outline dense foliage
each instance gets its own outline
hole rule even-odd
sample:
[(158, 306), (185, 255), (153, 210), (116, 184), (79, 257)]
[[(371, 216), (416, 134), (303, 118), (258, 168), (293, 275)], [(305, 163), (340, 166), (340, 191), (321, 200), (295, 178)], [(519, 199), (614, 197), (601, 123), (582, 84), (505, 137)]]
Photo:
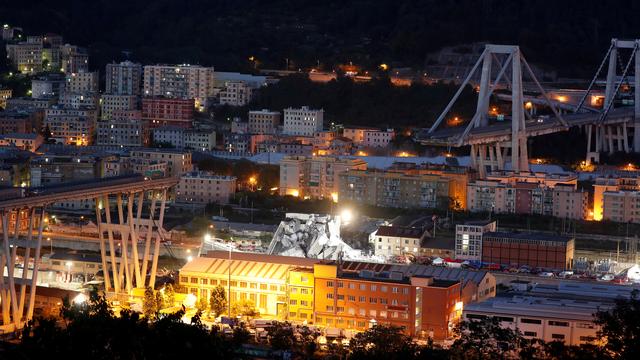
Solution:
[[(409, 87), (394, 87), (386, 77), (364, 83), (353, 82), (350, 78), (342, 77), (327, 83), (314, 83), (303, 75), (286, 77), (276, 84), (260, 89), (252, 103), (244, 107), (237, 108), (223, 107), (216, 110), (216, 118), (229, 118), (235, 116), (245, 116), (248, 110), (268, 108), (269, 109), (280, 109), (307, 105), (313, 108), (321, 108), (325, 110), (325, 123), (333, 122), (341, 124), (388, 127), (395, 128), (406, 126), (424, 127), (431, 124), (438, 116), (457, 90), (457, 86), (444, 84), (426, 85), (415, 84)], [(468, 87), (450, 113), (468, 119), (475, 111), (475, 93)]]
[[(293, 358), (410, 360), (415, 359), (528, 359), (587, 360), (604, 359), (617, 360), (638, 358), (640, 343), (638, 324), (640, 317), (640, 300), (635, 293), (630, 300), (619, 300), (610, 312), (601, 311), (596, 314), (596, 321), (602, 328), (598, 335), (600, 340), (609, 339), (607, 343), (600, 345), (567, 346), (562, 343), (525, 339), (519, 332), (501, 327), (496, 317), (470, 322), (463, 322), (456, 328), (457, 340), (448, 348), (442, 348), (429, 341), (425, 344), (416, 344), (397, 327), (377, 325), (351, 339), (348, 347), (343, 346), (341, 341), (331, 341), (323, 348), (318, 347), (319, 332), (310, 327), (275, 321), (267, 331), (266, 344), (258, 345), (277, 358), (288, 352)], [(235, 326), (233, 331), (223, 334), (215, 327), (210, 331), (201, 323), (199, 311), (190, 321), (183, 322), (184, 309), (172, 315), (160, 314), (151, 318), (144, 318), (138, 313), (123, 309), (118, 317), (114, 315), (105, 298), (94, 292), (86, 304), (79, 305), (66, 302), (62, 312), (64, 324), (51, 319), (37, 319), (24, 329), (20, 345), (13, 347), (0, 345), (0, 358), (14, 359), (60, 358), (70, 354), (75, 358), (108, 359), (158, 359), (185, 358), (206, 353), (208, 358), (225, 359), (240, 358), (242, 348), (254, 340), (243, 326)]]
[(637, 36), (636, 25), (640, 3), (631, 0), (607, 1), (560, 1), (548, 0), (529, 2), (506, 0), (466, 0), (462, 1), (422, 0), (373, 0), (343, 1), (275, 0), (271, 1), (249, 0), (154, 0), (103, 0), (87, 2), (80, 0), (33, 0), (28, 6), (18, 1), (0, 2), (0, 21), (25, 28), (28, 33), (58, 32), (72, 43), (89, 46), (92, 53), (92, 63), (102, 69), (105, 63), (122, 57), (122, 50), (131, 51), (132, 57), (143, 62), (184, 62), (210, 64), (226, 70), (250, 70), (255, 65), (247, 59), (254, 55), (263, 68), (284, 68), (288, 58), (290, 67), (323, 66), (352, 61), (366, 66), (395, 61), (400, 65), (423, 65), (427, 53), (445, 46), (484, 40), (495, 42), (521, 44), (531, 60), (558, 67), (565, 75), (591, 74), (612, 37), (631, 38)]

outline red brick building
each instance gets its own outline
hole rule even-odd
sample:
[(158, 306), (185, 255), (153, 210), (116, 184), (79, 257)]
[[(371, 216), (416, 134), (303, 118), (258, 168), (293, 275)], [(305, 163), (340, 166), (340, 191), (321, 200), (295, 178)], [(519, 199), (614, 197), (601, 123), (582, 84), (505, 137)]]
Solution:
[(176, 126), (186, 128), (191, 128), (194, 115), (194, 110), (195, 104), (194, 99), (178, 99), (158, 97), (146, 97), (142, 99), (142, 120), (148, 123), (150, 128), (154, 128), (167, 125)]
[(560, 270), (572, 268), (573, 264), (575, 240), (571, 237), (536, 233), (494, 232), (483, 233), (482, 246), (482, 261), (485, 262), (501, 264), (501, 265), (538, 267), (548, 269), (555, 269)]

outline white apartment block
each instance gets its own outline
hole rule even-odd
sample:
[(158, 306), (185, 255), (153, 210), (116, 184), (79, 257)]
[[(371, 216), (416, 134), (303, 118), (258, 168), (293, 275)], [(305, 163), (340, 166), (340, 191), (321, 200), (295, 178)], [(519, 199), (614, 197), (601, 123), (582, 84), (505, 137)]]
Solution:
[(105, 93), (117, 95), (141, 95), (142, 79), (142, 65), (140, 64), (129, 61), (125, 61), (118, 64), (116, 63), (107, 64), (106, 67), (105, 78), (106, 82)]
[(393, 139), (395, 134), (393, 129), (381, 130), (372, 130), (366, 129), (363, 134), (363, 140), (362, 145), (366, 147), (386, 147)]
[(306, 105), (300, 108), (288, 108), (284, 110), (284, 116), (283, 133), (287, 135), (308, 136), (313, 136), (315, 132), (323, 130), (323, 124), (324, 110), (320, 109), (320, 110), (309, 109)]
[(153, 134), (154, 142), (159, 143), (168, 143), (177, 148), (188, 148), (200, 151), (210, 151), (214, 149), (216, 144), (216, 135), (215, 131), (195, 130), (190, 130), (173, 126), (163, 126), (153, 130)]
[(376, 232), (370, 236), (375, 255), (388, 257), (395, 256), (401, 256), (407, 254), (418, 255), (421, 245), (421, 240), (425, 231), (419, 228), (396, 226), (379, 226)]
[(184, 147), (186, 148), (193, 149), (199, 151), (210, 151), (214, 149), (216, 145), (216, 135), (215, 131), (193, 130), (186, 130), (183, 135)]
[(100, 101), (101, 113), (101, 119), (106, 120), (113, 118), (113, 113), (122, 110), (134, 110), (138, 108), (138, 96), (134, 95), (123, 95), (107, 94), (103, 94)]
[(463, 224), (456, 225), (455, 246), (455, 258), (465, 260), (476, 260), (480, 261), (482, 257), (482, 237), (484, 233), (497, 231), (497, 223), (494, 221), (471, 221)]
[(144, 160), (162, 162), (167, 162), (167, 176), (179, 176), (187, 172), (192, 171), (192, 157), (190, 151), (185, 151), (173, 149), (166, 149), (144, 148), (142, 149), (135, 149), (130, 152), (130, 158), (135, 161), (138, 160)]
[(280, 119), (281, 115), (279, 111), (272, 111), (265, 109), (261, 110), (249, 111), (248, 116), (248, 132), (252, 134), (275, 134), (280, 123)]
[(191, 65), (150, 65), (144, 67), (143, 96), (163, 96), (172, 98), (191, 99), (195, 99), (195, 105), (197, 110), (204, 111), (208, 105), (209, 98), (213, 97), (214, 93), (214, 71), (213, 67), (206, 67)]
[(176, 203), (190, 205), (190, 204), (205, 205), (210, 203), (225, 204), (229, 202), (230, 198), (236, 191), (236, 178), (231, 176), (216, 175), (206, 172), (200, 172), (194, 171), (182, 175), (176, 189)]
[(138, 147), (145, 146), (148, 141), (148, 129), (143, 121), (139, 120), (124, 119), (120, 118), (114, 118), (116, 119), (103, 120), (97, 122), (97, 136), (96, 141), (97, 145), (106, 145), (126, 147)]
[(224, 89), (219, 92), (219, 103), (222, 105), (239, 106), (243, 106), (247, 104), (251, 101), (253, 89), (249, 85), (243, 81), (227, 81), (225, 85)]
[(70, 73), (66, 75), (65, 87), (64, 88), (65, 93), (86, 94), (90, 93), (94, 93), (98, 91), (98, 72), (79, 72), (77, 73)]
[(83, 145), (89, 145), (92, 133), (95, 128), (97, 119), (97, 109), (74, 109), (53, 107), (46, 110), (43, 124), (43, 128), (48, 126), (53, 138), (58, 142), (66, 144)]

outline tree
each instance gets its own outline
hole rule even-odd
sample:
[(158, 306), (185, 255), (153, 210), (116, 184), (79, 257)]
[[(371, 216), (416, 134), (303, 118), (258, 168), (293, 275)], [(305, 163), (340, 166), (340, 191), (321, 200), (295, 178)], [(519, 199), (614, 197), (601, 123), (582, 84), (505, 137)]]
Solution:
[(415, 358), (419, 349), (412, 341), (411, 337), (405, 335), (400, 327), (383, 325), (374, 325), (373, 327), (365, 331), (354, 336), (350, 342), (351, 355), (349, 359), (383, 359), (387, 360), (394, 359), (403, 359), (403, 360)]
[(200, 297), (197, 302), (196, 305), (197, 310), (200, 312), (204, 312), (208, 309), (209, 305), (209, 303), (205, 297)]
[(516, 352), (523, 340), (519, 332), (511, 329), (501, 327), (500, 320), (496, 317), (486, 317), (480, 320), (463, 321), (456, 327), (455, 332), (458, 339), (454, 343), (451, 347), (452, 356), (456, 359), (467, 359), (471, 358), (484, 359), (501, 359), (515, 357)]
[(175, 291), (173, 285), (169, 282), (165, 287), (164, 296), (165, 294), (165, 301), (168, 307), (173, 307), (175, 303)]
[(297, 342), (300, 351), (307, 359), (311, 359), (314, 355), (317, 350), (317, 339), (320, 334), (317, 330), (309, 328), (308, 326), (301, 326), (297, 332), (299, 341)]
[(211, 311), (214, 313), (215, 317), (218, 317), (224, 313), (227, 309), (227, 301), (225, 289), (222, 286), (218, 285), (211, 292), (209, 302)]
[(250, 300), (240, 300), (232, 304), (231, 312), (232, 316), (241, 316), (249, 318), (257, 317), (259, 313), (255, 307), (255, 303)]
[(629, 299), (617, 299), (614, 308), (609, 310), (601, 310), (595, 314), (595, 324), (602, 326), (598, 333), (599, 337), (606, 341), (603, 347), (607, 355), (613, 359), (636, 359), (640, 358), (640, 300), (638, 290), (634, 290)]
[(159, 291), (158, 290), (155, 294), (156, 308), (158, 312), (166, 307), (164, 298), (163, 294)]
[(150, 287), (147, 287), (145, 290), (143, 302), (143, 313), (145, 317), (149, 320), (151, 320), (155, 317), (158, 310), (157, 305), (156, 298), (154, 294), (154, 290)]
[(283, 322), (273, 321), (272, 326), (267, 328), (268, 338), (269, 343), (273, 350), (291, 350), (294, 344), (295, 340), (292, 324), (288, 322)]

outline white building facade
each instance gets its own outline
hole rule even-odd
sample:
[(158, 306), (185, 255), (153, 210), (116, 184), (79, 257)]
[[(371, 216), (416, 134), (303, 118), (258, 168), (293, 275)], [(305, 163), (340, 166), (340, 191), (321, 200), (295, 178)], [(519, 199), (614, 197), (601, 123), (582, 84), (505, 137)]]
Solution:
[(284, 110), (283, 133), (287, 135), (308, 136), (313, 136), (315, 132), (323, 130), (324, 118), (324, 109), (317, 110), (311, 109), (306, 106), (299, 108), (288, 108)]

